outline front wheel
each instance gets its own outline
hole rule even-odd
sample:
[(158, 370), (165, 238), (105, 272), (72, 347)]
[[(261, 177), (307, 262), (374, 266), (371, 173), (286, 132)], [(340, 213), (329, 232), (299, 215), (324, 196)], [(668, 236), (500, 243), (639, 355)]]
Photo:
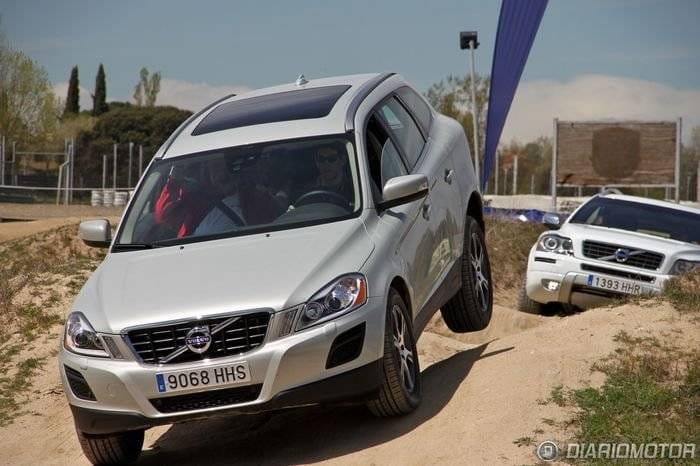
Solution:
[(407, 308), (399, 293), (392, 288), (389, 293), (385, 327), (383, 367), (383, 381), (377, 398), (368, 403), (368, 407), (375, 416), (382, 417), (395, 416), (407, 414), (416, 409), (421, 399), (421, 377), (413, 329)]
[(137, 459), (141, 452), (144, 440), (144, 430), (138, 430), (106, 435), (93, 436), (77, 431), (80, 444), (84, 454), (93, 465), (115, 465), (131, 463)]
[(461, 333), (481, 330), (487, 327), (491, 319), (493, 302), (493, 294), (490, 264), (484, 234), (475, 218), (467, 216), (465, 223), (463, 252), (461, 261), (462, 287), (441, 309), (443, 319), (450, 330), (457, 333)]

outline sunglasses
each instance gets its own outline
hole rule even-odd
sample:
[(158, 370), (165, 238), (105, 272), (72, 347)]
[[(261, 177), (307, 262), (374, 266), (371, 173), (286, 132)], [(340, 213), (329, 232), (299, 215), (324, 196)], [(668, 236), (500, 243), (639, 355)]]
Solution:
[(336, 154), (330, 155), (325, 155), (317, 154), (316, 157), (316, 161), (322, 163), (334, 163), (338, 161), (340, 157)]

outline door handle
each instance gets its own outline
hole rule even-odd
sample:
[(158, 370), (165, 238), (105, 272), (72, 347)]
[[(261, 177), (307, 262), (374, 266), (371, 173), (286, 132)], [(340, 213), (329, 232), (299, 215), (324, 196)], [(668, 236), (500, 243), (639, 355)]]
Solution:
[(452, 169), (445, 169), (444, 174), (444, 180), (446, 183), (451, 184), (454, 176), (454, 170)]
[(424, 219), (428, 220), (430, 216), (431, 207), (430, 204), (426, 203), (422, 205), (422, 215)]

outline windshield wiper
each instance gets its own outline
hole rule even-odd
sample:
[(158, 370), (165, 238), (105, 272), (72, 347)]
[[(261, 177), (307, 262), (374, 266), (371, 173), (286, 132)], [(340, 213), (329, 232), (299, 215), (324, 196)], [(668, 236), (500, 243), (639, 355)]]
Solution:
[(158, 247), (161, 247), (161, 245), (154, 243), (118, 243), (113, 246), (113, 250), (117, 251), (118, 250), (131, 250), (150, 249)]

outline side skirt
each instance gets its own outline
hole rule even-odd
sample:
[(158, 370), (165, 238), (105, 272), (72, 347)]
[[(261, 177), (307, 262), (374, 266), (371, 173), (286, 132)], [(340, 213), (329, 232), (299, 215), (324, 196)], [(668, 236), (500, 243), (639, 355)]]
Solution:
[(414, 329), (416, 340), (418, 338), (433, 315), (461, 289), (462, 285), (462, 276), (461, 271), (462, 259), (461, 257), (454, 262), (441, 284), (435, 291), (418, 313), (414, 323)]

